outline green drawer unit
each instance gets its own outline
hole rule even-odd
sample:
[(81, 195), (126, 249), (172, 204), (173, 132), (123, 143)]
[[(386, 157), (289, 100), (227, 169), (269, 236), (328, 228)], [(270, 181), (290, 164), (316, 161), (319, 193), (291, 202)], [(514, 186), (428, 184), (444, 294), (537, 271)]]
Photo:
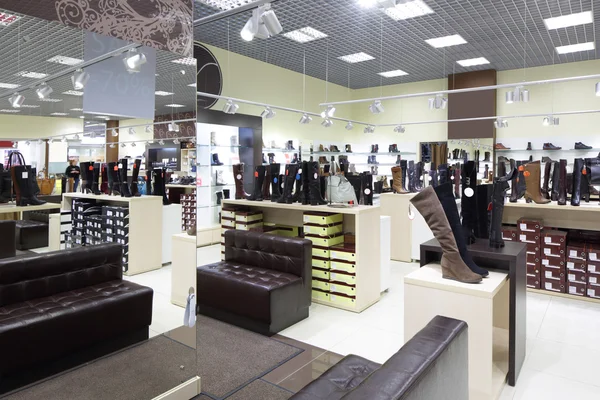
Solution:
[(334, 282), (347, 284), (354, 285), (356, 284), (356, 278), (355, 274), (346, 273), (342, 272), (330, 272), (330, 282), (334, 283)]
[(223, 217), (221, 219), (221, 224), (222, 228), (228, 228), (235, 229), (236, 225), (236, 220)]
[(249, 223), (255, 221), (262, 221), (263, 219), (263, 213), (259, 211), (245, 211), (241, 212), (237, 212), (235, 216), (235, 218), (236, 222), (240, 222)]
[(338, 234), (343, 233), (343, 223), (340, 223), (335, 224), (331, 225), (327, 225), (305, 224), (304, 229), (305, 234), (320, 236), (333, 236)]
[(314, 246), (326, 247), (327, 248), (340, 244), (344, 242), (344, 234), (339, 234), (335, 236), (324, 237), (309, 235), (305, 235), (305, 239), (311, 240)]
[(304, 224), (329, 225), (338, 223), (343, 222), (343, 214), (338, 214), (322, 212), (304, 212), (303, 219)]
[(353, 297), (341, 294), (330, 294), (329, 299), (332, 303), (352, 308), (355, 306), (356, 301), (355, 297)]
[(330, 269), (334, 271), (340, 271), (349, 273), (354, 274), (356, 273), (356, 267), (355, 263), (346, 262), (342, 261), (333, 261), (333, 259), (330, 263)]
[(356, 296), (356, 290), (355, 286), (347, 285), (345, 284), (331, 283), (329, 287), (332, 293), (348, 295), (349, 296)]
[(330, 261), (328, 258), (314, 257), (312, 259), (312, 266), (318, 268), (328, 270), (330, 269)]
[(337, 260), (351, 262), (356, 262), (356, 258), (355, 245), (353, 244), (340, 244), (342, 245), (337, 245), (331, 248), (330, 249), (330, 258), (333, 260)]
[(315, 289), (319, 289), (327, 291), (329, 291), (330, 285), (331, 284), (327, 281), (319, 279), (313, 279), (312, 282), (312, 288)]
[(312, 256), (315, 257), (325, 258), (329, 259), (330, 257), (330, 252), (329, 248), (312, 245)]
[(328, 270), (324, 270), (317, 268), (313, 268), (312, 271), (312, 275), (313, 279), (321, 279), (329, 281), (330, 275), (329, 271)]
[(328, 292), (321, 290), (317, 289), (313, 289), (312, 292), (312, 298), (317, 300), (324, 301), (330, 301), (330, 295)]

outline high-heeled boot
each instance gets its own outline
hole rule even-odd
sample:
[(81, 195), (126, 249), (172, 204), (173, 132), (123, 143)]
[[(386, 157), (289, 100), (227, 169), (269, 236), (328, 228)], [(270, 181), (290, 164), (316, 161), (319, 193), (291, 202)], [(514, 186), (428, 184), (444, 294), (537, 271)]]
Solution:
[(279, 173), (280, 173), (280, 163), (275, 163), (270, 165), (271, 175), (271, 202), (277, 202), (281, 196), (280, 186), (279, 181), (280, 177)]
[(264, 178), (265, 178), (265, 166), (261, 165), (255, 167), (254, 178), (254, 183), (252, 195), (246, 196), (246, 200), (255, 201), (262, 201), (263, 199), (262, 194)]
[(139, 173), (141, 165), (141, 159), (135, 159), (135, 160), (132, 167), (132, 180), (130, 186), (131, 190), (130, 191), (132, 196), (135, 197), (140, 197), (141, 195), (138, 188), (138, 181)]
[(546, 204), (550, 202), (550, 200), (543, 196), (542, 193), (540, 184), (541, 178), (541, 166), (540, 161), (536, 161), (528, 163), (524, 166), (524, 174), (526, 185), (526, 191), (525, 196), (526, 200), (530, 200), (535, 202), (537, 204)]
[(573, 175), (573, 181), (572, 188), (573, 186), (571, 197), (571, 206), (579, 206), (581, 199), (581, 189), (582, 173), (584, 166), (584, 160), (581, 158), (576, 158), (574, 162)]
[(474, 161), (468, 161), (464, 166), (462, 170), (462, 177), (461, 181), (462, 187), (461, 203), (462, 223), (464, 239), (467, 244), (472, 244), (475, 240), (474, 232), (477, 221), (477, 211), (476, 195), (477, 179), (476, 166)]
[(309, 201), (311, 205), (322, 205), (327, 204), (322, 195), (322, 187), (321, 180), (319, 176), (319, 162), (309, 162), (310, 165), (308, 173), (309, 193)]

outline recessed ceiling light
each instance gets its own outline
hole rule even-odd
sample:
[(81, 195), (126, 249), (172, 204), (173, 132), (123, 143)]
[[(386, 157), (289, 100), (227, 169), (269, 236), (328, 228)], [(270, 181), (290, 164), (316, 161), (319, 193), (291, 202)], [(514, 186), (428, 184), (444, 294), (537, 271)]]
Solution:
[(57, 116), (64, 116), (69, 115), (68, 113), (60, 112), (53, 112), (55, 113), (51, 113), (50, 115)]
[(195, 87), (198, 85), (195, 83), (191, 83), (193, 84), (188, 84), (187, 86), (191, 87)]
[(408, 75), (408, 73), (404, 71), (400, 70), (392, 70), (394, 71), (381, 72), (377, 74), (380, 75), (384, 77), (389, 78), (395, 77)]
[(240, 6), (254, 2), (256, 0), (198, 0), (199, 2), (207, 5), (211, 7), (223, 10), (228, 10), (240, 7)]
[(72, 66), (77, 65), (83, 62), (85, 60), (70, 57), (57, 55), (47, 60), (47, 62), (51, 62), (59, 64)]
[(0, 81), (0, 88), (13, 89), (19, 87), (19, 85), (17, 84), (5, 83), (1, 83)]
[(42, 99), (38, 98), (37, 101), (48, 102), (52, 102), (54, 103), (63, 101), (61, 100), (63, 99), (51, 98), (44, 98)]
[(384, 9), (384, 11), (388, 16), (397, 21), (402, 20), (413, 18), (433, 13), (435, 12), (422, 0), (415, 0), (398, 4), (394, 7)]
[(73, 108), (69, 110), (73, 111), (83, 111), (83, 109), (81, 108)]
[(337, 57), (341, 60), (350, 63), (355, 63), (367, 61), (372, 60), (375, 58), (363, 52), (358, 53), (353, 54)]
[(544, 24), (548, 30), (563, 28), (580, 25), (586, 24), (593, 23), (593, 15), (591, 11), (584, 12), (566, 15), (550, 18), (544, 19)]
[(15, 22), (21, 18), (20, 16), (10, 14), (2, 12), (0, 12), (0, 26), (8, 26)]
[(453, 35), (425, 40), (425, 42), (435, 48), (440, 48), (458, 45), (468, 43), (461, 35), (456, 34)]
[(192, 65), (196, 65), (197, 62), (195, 58), (189, 57), (185, 58), (182, 58), (174, 60), (171, 61), (174, 63), (180, 64), (184, 65), (188, 65), (190, 66)]
[(17, 113), (21, 111), (22, 110), (10, 109), (1, 109), (0, 112), (11, 113)]
[(19, 107), (22, 108), (37, 108), (41, 107), (39, 105), (23, 104)]
[(16, 76), (28, 77), (26, 78), (40, 79), (44, 78), (48, 76), (47, 74), (35, 72), (25, 71), (21, 71), (16, 74)]
[(68, 91), (63, 92), (63, 94), (77, 96), (83, 96), (84, 92), (72, 90), (68, 90)]
[(178, 104), (168, 104), (164, 106), (169, 107), (176, 108), (185, 107), (184, 105)]
[(110, 117), (106, 116), (97, 116), (96, 118), (100, 119), (109, 120), (110, 120)]
[(160, 96), (166, 96), (173, 95), (173, 93), (164, 91), (155, 91), (155, 95)]
[(556, 50), (558, 54), (565, 54), (584, 51), (594, 50), (595, 48), (595, 43), (593, 42), (588, 42), (586, 43), (582, 43), (570, 45), (568, 45), (556, 47)]
[(483, 57), (479, 57), (479, 58), (468, 59), (462, 60), (457, 61), (458, 64), (464, 67), (476, 66), (479, 65), (488, 64), (490, 63), (487, 59)]
[(283, 36), (300, 43), (304, 43), (323, 38), (327, 37), (328, 35), (315, 29), (311, 27), (305, 27), (290, 32), (284, 33)]

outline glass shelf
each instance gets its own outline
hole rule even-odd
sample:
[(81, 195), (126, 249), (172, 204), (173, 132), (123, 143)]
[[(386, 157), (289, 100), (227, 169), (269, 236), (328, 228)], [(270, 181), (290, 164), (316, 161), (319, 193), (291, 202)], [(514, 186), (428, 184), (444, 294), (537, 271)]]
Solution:
[(296, 153), (300, 151), (296, 149), (291, 149), (271, 148), (264, 148), (263, 147), (262, 152), (267, 153)]
[(562, 152), (566, 151), (573, 152), (600, 152), (600, 148), (593, 148), (591, 149), (566, 149), (554, 150), (534, 149), (530, 150), (522, 149), (498, 149), (494, 151), (502, 153), (509, 152), (550, 152), (548, 153), (557, 152)]
[(249, 146), (233, 145), (217, 145), (201, 144), (197, 144), (196, 148), (197, 147), (208, 147), (217, 149), (222, 148), (250, 148)]
[(196, 164), (197, 167), (231, 167), (238, 164), (226, 164), (218, 165), (200, 164)]
[(406, 152), (400, 151), (398, 152), (381, 152), (377, 153), (365, 152), (319, 152), (307, 153), (315, 156), (340, 155), (351, 155), (374, 156), (386, 156), (409, 155), (416, 155), (416, 152)]
[(195, 187), (202, 188), (212, 188), (214, 189), (232, 187), (236, 185), (234, 184), (230, 184), (220, 185), (214, 184), (216, 185), (198, 185)]

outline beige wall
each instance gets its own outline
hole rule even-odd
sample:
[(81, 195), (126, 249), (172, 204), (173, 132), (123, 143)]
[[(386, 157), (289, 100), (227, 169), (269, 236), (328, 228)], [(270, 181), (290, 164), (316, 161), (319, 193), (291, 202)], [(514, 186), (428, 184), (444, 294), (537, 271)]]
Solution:
[(78, 118), (43, 117), (39, 116), (13, 115), (8, 115), (0, 113), (0, 138), (13, 139), (28, 139), (32, 138), (36, 139), (65, 134), (83, 132), (83, 120)]

